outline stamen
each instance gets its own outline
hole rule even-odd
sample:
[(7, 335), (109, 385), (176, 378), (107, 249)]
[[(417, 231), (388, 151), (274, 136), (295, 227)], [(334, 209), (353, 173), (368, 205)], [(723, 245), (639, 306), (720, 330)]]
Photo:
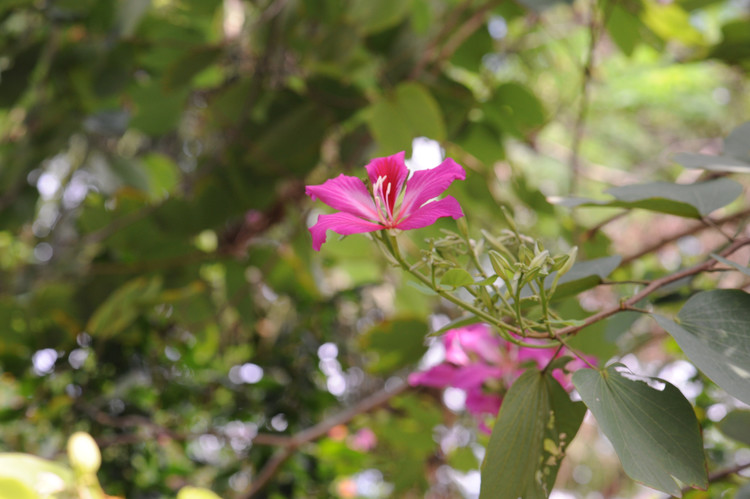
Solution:
[[(384, 213), (384, 209), (383, 204), (387, 204), (387, 200), (383, 198), (382, 188), (385, 181), (386, 177), (380, 175), (373, 186), (373, 197), (376, 205), (376, 209), (378, 216), (380, 222), (385, 226), (389, 226), (385, 215), (388, 213)], [(390, 189), (390, 183), (389, 186)]]

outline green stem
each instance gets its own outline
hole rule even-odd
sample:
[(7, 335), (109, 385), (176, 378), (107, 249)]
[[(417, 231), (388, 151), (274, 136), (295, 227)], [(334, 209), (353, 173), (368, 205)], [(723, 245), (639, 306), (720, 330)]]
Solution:
[(409, 273), (434, 291), (440, 296), (489, 323), (497, 328), (500, 332), (504, 339), (517, 345), (535, 348), (549, 348), (551, 344), (544, 344), (540, 345), (527, 343), (519, 340), (510, 335), (510, 333), (521, 335), (519, 330), (505, 323), (497, 318), (449, 293), (439, 287), (428, 277), (410, 267), (401, 254), (395, 237), (389, 234), (381, 234), (384, 245), (402, 269)]

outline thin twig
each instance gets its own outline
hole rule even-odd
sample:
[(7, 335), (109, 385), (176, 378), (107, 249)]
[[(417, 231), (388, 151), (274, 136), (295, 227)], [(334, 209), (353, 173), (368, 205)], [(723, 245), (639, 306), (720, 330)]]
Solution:
[(237, 496), (241, 498), (250, 498), (266, 486), (279, 470), (284, 463), (303, 445), (318, 439), (325, 435), (335, 426), (347, 423), (360, 414), (366, 413), (386, 403), (393, 397), (405, 391), (410, 386), (401, 380), (395, 387), (385, 388), (373, 394), (354, 405), (326, 419), (321, 422), (294, 435), (285, 442), (285, 446), (277, 450), (246, 489)]
[[(581, 325), (569, 326), (556, 331), (556, 336), (569, 335), (574, 335), (586, 327), (603, 320), (619, 312), (628, 310), (640, 301), (655, 291), (663, 287), (686, 277), (692, 276), (711, 269), (717, 262), (712, 257), (707, 260), (690, 268), (688, 268), (674, 273), (655, 280), (638, 293), (632, 296), (618, 305), (601, 311), (585, 319)], [(750, 238), (738, 239), (718, 254), (722, 256), (728, 256), (740, 248), (750, 244)]]
[(587, 117), (590, 98), (589, 92), (590, 88), (590, 84), (595, 63), (595, 50), (598, 39), (596, 16), (597, 17), (596, 1), (592, 1), (589, 21), (588, 26), (590, 38), (586, 56), (586, 60), (582, 69), (580, 96), (580, 103), (573, 130), (573, 135), (569, 160), (570, 174), (570, 178), (569, 193), (574, 195), (577, 190), (578, 179), (580, 174), (580, 149), (585, 129), (585, 122)]
[[(723, 470), (719, 470), (714, 472), (710, 474), (708, 478), (708, 482), (711, 483), (718, 482), (730, 476), (738, 473), (746, 469), (750, 468), (750, 462), (748, 462), (743, 464), (739, 464), (729, 468)], [(694, 489), (691, 487), (684, 487), (682, 490), (682, 495), (683, 495)], [(667, 496), (671, 498), (675, 496)]]
[[(709, 228), (706, 224), (699, 223), (682, 231), (655, 242), (643, 248), (637, 252), (625, 258), (621, 261), (620, 266), (624, 266), (648, 254), (650, 254), (671, 243), (680, 239), (680, 238), (700, 232)], [(720, 226), (737, 221), (750, 215), (750, 207), (741, 211), (713, 221), (713, 225)]]

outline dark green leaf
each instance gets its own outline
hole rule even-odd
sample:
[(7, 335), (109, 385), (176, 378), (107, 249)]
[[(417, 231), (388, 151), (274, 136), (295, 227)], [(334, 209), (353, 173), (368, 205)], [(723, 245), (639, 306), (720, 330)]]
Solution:
[(386, 0), (374, 2), (369, 0), (356, 0), (351, 3), (349, 15), (354, 23), (358, 26), (362, 33), (367, 34), (371, 34), (379, 32), (398, 24), (408, 14), (411, 7), (411, 1), (397, 0)]
[(211, 46), (199, 46), (191, 49), (180, 58), (173, 62), (167, 69), (163, 79), (163, 83), (164, 89), (168, 91), (177, 89), (186, 86), (190, 83), (192, 78), (215, 62), (222, 52), (221, 47)]
[(683, 153), (679, 153), (674, 156), (674, 161), (687, 168), (692, 168), (716, 171), (721, 171), (737, 173), (750, 173), (750, 163), (742, 160), (727, 156), (717, 156), (701, 154)]
[(158, 278), (149, 279), (145, 277), (140, 277), (126, 283), (112, 293), (96, 310), (91, 317), (86, 328), (89, 333), (95, 336), (110, 337), (122, 331), (132, 323), (141, 311), (141, 306), (157, 296), (161, 287), (161, 282)]
[(659, 325), (672, 335), (690, 360), (710, 378), (730, 394), (746, 403), (750, 403), (750, 294), (740, 290), (723, 289), (698, 293), (689, 299), (682, 308), (674, 321), (662, 316), (653, 315)]
[(437, 103), (427, 89), (418, 82), (401, 83), (392, 94), (375, 102), (368, 110), (367, 115), (368, 124), (375, 138), (379, 144), (382, 152), (390, 154), (404, 150), (409, 152), (412, 139), (419, 136), (425, 136), (434, 140), (443, 140), (446, 134), (445, 127), (441, 111)]
[(549, 496), (567, 446), (576, 434), (585, 414), (585, 407), (579, 402), (572, 402), (568, 395), (554, 379), (535, 370), (528, 370), (514, 382), (504, 399), (488, 445), (482, 469), (480, 499), (542, 499)]
[(700, 218), (730, 203), (742, 193), (742, 185), (725, 177), (705, 182), (693, 184), (678, 184), (663, 182), (633, 185), (611, 188), (607, 192), (615, 197), (615, 201), (601, 201), (579, 198), (570, 198), (563, 200), (560, 204), (570, 207), (581, 206), (600, 206), (630, 208), (637, 208), (691, 218)]
[(744, 444), (750, 445), (750, 410), (738, 410), (740, 409), (730, 412), (717, 424), (722, 433), (728, 437)]
[(496, 89), (493, 97), (484, 106), (488, 121), (504, 132), (515, 136), (522, 137), (542, 126), (546, 120), (544, 108), (538, 98), (526, 87), (516, 83), (506, 83)]
[(360, 344), (363, 350), (375, 354), (375, 359), (370, 363), (369, 368), (373, 373), (388, 373), (418, 361), (426, 350), (425, 337), (428, 331), (428, 326), (424, 320), (405, 318), (382, 322), (363, 334), (360, 338)]
[(750, 163), (750, 122), (746, 122), (734, 129), (724, 141), (724, 153), (729, 156)]
[(622, 364), (614, 364), (601, 371), (582, 369), (573, 374), (573, 382), (581, 397), (596, 419), (601, 429), (614, 446), (626, 473), (632, 478), (652, 488), (680, 497), (682, 484), (705, 488), (708, 482), (700, 428), (692, 407), (679, 390), (669, 383), (659, 379), (635, 376)]

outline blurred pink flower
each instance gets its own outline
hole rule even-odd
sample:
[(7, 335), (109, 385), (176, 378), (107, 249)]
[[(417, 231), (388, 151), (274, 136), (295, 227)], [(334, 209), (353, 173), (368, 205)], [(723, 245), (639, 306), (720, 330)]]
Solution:
[(372, 191), (370, 193), (361, 179), (342, 174), (319, 185), (306, 186), (306, 192), (313, 200), (318, 199), (340, 212), (319, 216), (316, 224), (310, 228), (314, 249), (319, 251), (326, 238), (326, 231), (331, 230), (342, 235), (370, 232), (385, 229), (418, 229), (432, 224), (439, 218), (449, 216), (455, 219), (463, 217), (463, 213), (456, 199), (450, 196), (435, 201), (456, 179), (465, 179), (465, 170), (452, 159), (447, 159), (433, 169), (415, 171), (409, 178), (409, 171), (404, 162), (404, 151), (391, 156), (373, 159), (366, 167)]
[[(524, 371), (528, 364), (534, 364), (540, 369), (546, 367), (556, 353), (556, 349), (540, 349), (529, 347), (519, 347), (503, 340), (492, 332), (487, 324), (477, 324), (447, 331), (442, 338), (445, 349), (445, 361), (425, 371), (410, 374), (408, 380), (413, 387), (419, 385), (440, 388), (452, 387), (462, 389), (466, 392), (465, 408), (478, 419), (482, 430), (489, 432), (483, 420), (485, 416), (495, 416), (500, 408), (502, 396), (516, 378)], [(576, 357), (566, 364), (567, 373), (560, 369), (553, 370), (553, 377), (569, 392), (572, 388), (570, 372), (586, 366), (582, 360)], [(556, 355), (559, 357), (571, 354), (564, 348)]]
[(349, 446), (353, 449), (362, 452), (367, 452), (376, 446), (377, 442), (377, 438), (374, 432), (369, 428), (362, 428), (353, 435), (349, 442)]

